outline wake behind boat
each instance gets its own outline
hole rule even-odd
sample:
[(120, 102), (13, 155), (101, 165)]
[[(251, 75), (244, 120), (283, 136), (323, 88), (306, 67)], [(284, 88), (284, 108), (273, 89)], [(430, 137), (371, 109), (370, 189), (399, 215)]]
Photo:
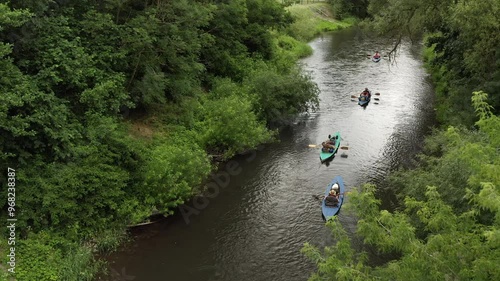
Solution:
[(333, 136), (329, 135), (329, 139), (326, 141), (322, 143), (322, 148), (320, 152), (320, 159), (322, 163), (327, 160), (333, 157), (337, 151), (340, 145), (340, 133), (336, 132)]
[(334, 216), (338, 213), (340, 209), (344, 199), (345, 187), (343, 180), (341, 176), (336, 176), (328, 185), (325, 192), (325, 196), (322, 202), (322, 211), (323, 217), (327, 220)]

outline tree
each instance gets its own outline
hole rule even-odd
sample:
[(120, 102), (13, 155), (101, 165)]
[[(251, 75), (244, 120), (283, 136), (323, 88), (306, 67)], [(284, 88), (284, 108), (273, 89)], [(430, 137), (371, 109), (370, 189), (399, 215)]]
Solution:
[(204, 64), (209, 74), (220, 77), (228, 77), (240, 82), (244, 79), (245, 75), (248, 70), (241, 67), (240, 64), (249, 56), (270, 60), (274, 54), (274, 46), (272, 43), (271, 29), (279, 30), (289, 25), (292, 21), (291, 15), (277, 2), (273, 0), (239, 0), (235, 1), (222, 0), (209, 2), (215, 2), (217, 7), (209, 24), (205, 29), (207, 33), (211, 35), (212, 42), (202, 50), (201, 60)]
[(162, 141), (152, 149), (151, 155), (146, 165), (146, 195), (142, 202), (155, 208), (160, 212), (164, 214), (171, 214), (173, 209), (184, 202), (195, 193), (192, 187), (197, 187), (208, 174), (211, 168), (207, 155), (197, 143), (189, 138), (188, 134), (169, 137), (167, 142)]
[(265, 123), (259, 120), (253, 109), (252, 101), (245, 88), (240, 86), (226, 79), (217, 81), (212, 91), (209, 95), (210, 99), (204, 99), (200, 114), (200, 119), (196, 125), (196, 129), (199, 133), (201, 142), (206, 150), (214, 154), (223, 154), (227, 158), (255, 147), (261, 143), (267, 142), (271, 140), (274, 134), (265, 127)]
[(195, 2), (183, 1), (160, 1), (158, 5), (146, 8), (144, 12), (127, 22), (127, 34), (124, 41), (127, 54), (131, 56), (128, 67), (125, 71), (129, 73), (127, 89), (131, 91), (132, 99), (147, 107), (155, 103), (165, 103), (166, 99), (178, 101), (182, 96), (192, 96), (193, 89), (199, 88), (199, 78), (205, 67), (199, 61), (199, 55), (209, 38), (201, 29), (207, 25), (211, 15), (212, 6), (206, 6)]
[(301, 112), (306, 112), (309, 110), (314, 110), (319, 106), (319, 102), (318, 98), (319, 90), (316, 84), (312, 82), (307, 75), (300, 72), (299, 69), (293, 69), (289, 74), (279, 74), (271, 68), (254, 72), (246, 82), (249, 85), (251, 93), (256, 96), (256, 110), (262, 119), (266, 120), (267, 122), (282, 121)]

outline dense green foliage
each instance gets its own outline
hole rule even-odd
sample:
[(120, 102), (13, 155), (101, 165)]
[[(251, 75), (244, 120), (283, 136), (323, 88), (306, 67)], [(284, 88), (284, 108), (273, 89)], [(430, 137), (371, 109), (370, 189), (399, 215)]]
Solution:
[(349, 237), (337, 220), (330, 223), (337, 242), (322, 253), (308, 243), (302, 251), (318, 265), (318, 271), (309, 280), (496, 280), (500, 279), (500, 251), (500, 176), (500, 159), (498, 149), (500, 142), (500, 117), (491, 114), (490, 107), (486, 102), (486, 93), (476, 92), (473, 98), (475, 110), (480, 119), (476, 124), (479, 129), (472, 131), (450, 127), (447, 131), (437, 133), (426, 141), (426, 154), (422, 156), (421, 167), (412, 171), (400, 172), (392, 177), (389, 185), (398, 186), (397, 190), (404, 200), (400, 208), (394, 212), (380, 209), (380, 201), (375, 198), (376, 187), (372, 185), (364, 185), (362, 192), (351, 192), (348, 206), (353, 210), (358, 218), (357, 234), (364, 238), (365, 243), (373, 246), (381, 253), (395, 253), (400, 257), (380, 266), (368, 266), (366, 253), (358, 253), (351, 248)]
[(93, 280), (94, 275), (101, 267), (103, 263), (93, 261), (93, 254), (90, 247), (80, 247), (69, 242), (65, 239), (54, 235), (50, 235), (46, 232), (41, 232), (37, 234), (30, 234), (29, 239), (20, 241), (18, 246), (19, 250), (18, 255), (23, 257), (17, 266), (16, 276), (17, 280), (83, 280), (88, 281)]
[[(296, 65), (296, 59), (310, 54), (311, 50), (289, 27), (297, 19), (275, 0), (82, 1), (26, 1), (3, 1), (0, 5), (0, 150), (0, 166), (14, 168), (16, 172), (17, 194), (15, 215), (17, 219), (17, 280), (91, 280), (98, 268), (93, 260), (94, 251), (105, 251), (117, 247), (127, 225), (145, 221), (152, 213), (171, 214), (177, 206), (195, 194), (203, 181), (214, 167), (210, 161), (211, 154), (226, 158), (273, 140), (275, 133), (267, 126), (318, 106), (318, 88)], [(6, 246), (2, 243), (1, 252), (4, 264)], [(7, 183), (6, 175), (2, 172), (0, 180)], [(0, 199), (6, 199), (6, 192), (1, 192)]]
[(351, 16), (355, 16), (361, 18), (367, 17), (367, 8), (369, 0), (327, 0), (331, 4), (334, 17), (340, 20), (346, 17)]
[(259, 144), (269, 141), (272, 137), (272, 132), (268, 131), (258, 119), (252, 102), (255, 98), (251, 97), (247, 90), (248, 87), (240, 86), (226, 79), (216, 82), (211, 96), (204, 99), (200, 114), (204, 118), (198, 121), (195, 126), (205, 150), (209, 151), (216, 154), (224, 153), (229, 156), (233, 155), (234, 153), (255, 147)]
[(306, 112), (309, 110), (315, 110), (319, 105), (319, 99), (317, 98), (319, 91), (308, 77), (298, 72), (298, 70), (293, 71), (286, 75), (279, 75), (275, 70), (265, 70), (254, 73), (250, 82), (250, 90), (256, 98), (258, 106), (257, 110), (262, 117), (269, 120), (278, 120), (281, 118), (288, 118), (302, 112)]

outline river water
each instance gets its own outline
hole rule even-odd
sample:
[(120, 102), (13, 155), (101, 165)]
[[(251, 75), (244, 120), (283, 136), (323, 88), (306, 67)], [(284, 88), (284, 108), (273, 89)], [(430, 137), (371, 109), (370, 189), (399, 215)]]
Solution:
[[(235, 157), (212, 181), (212, 195), (208, 201), (188, 204), (196, 213), (185, 215), (179, 213), (161, 222), (134, 230), (133, 240), (108, 258), (113, 273), (109, 280), (160, 281), (275, 281), (306, 280), (316, 268), (299, 252), (306, 241), (321, 247), (332, 243), (330, 231), (324, 224), (317, 196), (323, 193), (328, 183), (337, 175), (342, 175), (348, 192), (366, 182), (380, 183), (390, 171), (411, 160), (412, 156), (421, 149), (423, 135), (428, 132), (434, 121), (432, 86), (422, 66), (419, 47), (404, 43), (395, 62), (390, 62), (386, 57), (376, 64), (366, 56), (377, 50), (384, 54), (393, 47), (388, 40), (369, 38), (355, 28), (326, 35), (310, 43), (314, 51), (313, 55), (301, 61), (321, 90), (321, 105), (317, 112), (302, 116), (280, 133), (280, 143), (267, 145), (251, 154)], [(341, 150), (328, 165), (319, 163), (319, 148), (309, 148), (309, 144), (319, 144), (335, 131), (340, 131), (342, 138), (341, 145), (348, 145), (348, 150)], [(373, 100), (364, 109), (350, 98), (366, 88), (380, 93), (378, 104)], [(343, 209), (339, 214), (340, 221), (349, 232), (355, 231), (356, 218)], [(344, 152), (348, 157), (339, 157)]]

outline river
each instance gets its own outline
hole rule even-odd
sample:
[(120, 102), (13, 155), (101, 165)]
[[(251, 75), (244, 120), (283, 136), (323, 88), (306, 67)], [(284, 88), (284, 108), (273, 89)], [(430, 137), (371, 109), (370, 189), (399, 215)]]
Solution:
[[(325, 226), (317, 196), (323, 193), (326, 186), (336, 175), (342, 175), (348, 192), (366, 182), (380, 183), (390, 171), (411, 161), (413, 155), (421, 149), (423, 137), (434, 123), (433, 90), (428, 77), (422, 66), (419, 46), (403, 43), (395, 63), (385, 58), (378, 63), (372, 62), (367, 55), (377, 50), (384, 54), (393, 47), (387, 39), (369, 38), (356, 28), (325, 35), (311, 42), (314, 54), (300, 62), (320, 88), (321, 105), (317, 112), (302, 116), (280, 133), (280, 143), (267, 145), (251, 154), (235, 157), (229, 167), (223, 167), (219, 176), (219, 192), (208, 199), (196, 214), (185, 216), (179, 213), (161, 222), (134, 230), (132, 241), (108, 257), (113, 274), (110, 280), (162, 281), (275, 281), (306, 280), (316, 268), (299, 252), (306, 241), (321, 247), (332, 243), (329, 229)], [(319, 144), (335, 131), (341, 131), (342, 145), (348, 145), (348, 150), (341, 150), (328, 166), (319, 162), (319, 148), (309, 148), (309, 144)], [(373, 100), (364, 109), (351, 100), (351, 96), (360, 92), (366, 87), (380, 94), (378, 104)], [(339, 212), (339, 220), (351, 234), (355, 228), (356, 218), (343, 209)], [(348, 157), (339, 157), (344, 152)]]

